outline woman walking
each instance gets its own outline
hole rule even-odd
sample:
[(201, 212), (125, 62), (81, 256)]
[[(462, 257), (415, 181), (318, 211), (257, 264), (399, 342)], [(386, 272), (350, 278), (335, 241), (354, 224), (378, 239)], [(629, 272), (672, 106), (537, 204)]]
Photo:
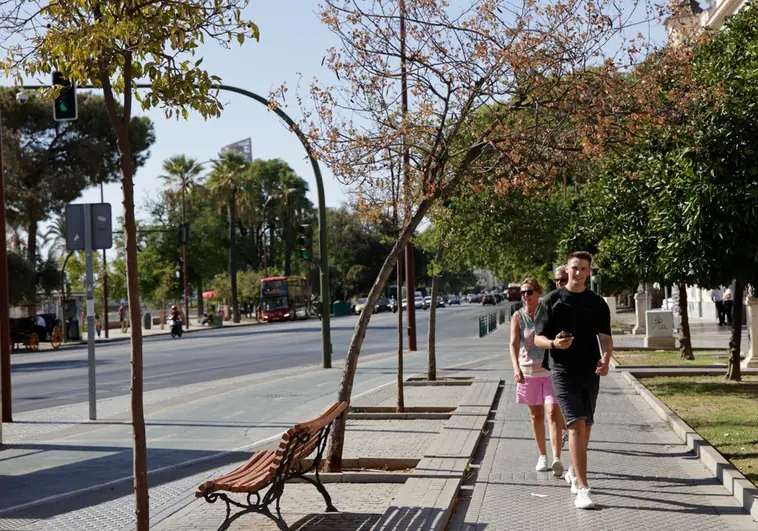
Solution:
[[(534, 345), (534, 318), (542, 291), (540, 284), (535, 278), (528, 278), (522, 282), (520, 290), (523, 306), (512, 316), (511, 325), (510, 353), (514, 371), (514, 378), (517, 383), (517, 403), (526, 404), (530, 410), (532, 428), (539, 455), (536, 467), (536, 471), (546, 471), (552, 469), (554, 475), (560, 477), (565, 469), (561, 461), (562, 429), (564, 423), (553, 388), (551, 373), (542, 367), (543, 350)], [(551, 446), (553, 456), (549, 467), (547, 458), (545, 425), (546, 412), (548, 420)]]

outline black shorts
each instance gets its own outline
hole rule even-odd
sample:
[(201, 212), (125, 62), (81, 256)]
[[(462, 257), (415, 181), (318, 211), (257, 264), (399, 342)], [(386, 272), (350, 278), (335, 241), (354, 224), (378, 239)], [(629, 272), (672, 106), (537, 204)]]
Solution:
[(552, 371), (553, 387), (558, 403), (567, 426), (578, 420), (583, 420), (589, 425), (594, 424), (594, 415), (599, 388), (599, 374), (584, 374), (578, 375), (570, 373), (563, 369), (554, 367)]

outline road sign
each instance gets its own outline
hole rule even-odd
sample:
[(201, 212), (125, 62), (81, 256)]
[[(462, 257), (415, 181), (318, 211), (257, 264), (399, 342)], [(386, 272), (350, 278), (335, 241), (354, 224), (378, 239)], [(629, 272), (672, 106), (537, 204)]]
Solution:
[[(112, 230), (112, 218), (111, 205), (107, 203), (95, 203), (90, 205), (91, 211), (91, 232), (92, 250), (111, 249), (113, 245)], [(66, 248), (70, 251), (85, 251), (85, 204), (67, 204), (65, 212), (66, 236)]]
[(243, 156), (248, 163), (252, 162), (252, 149), (251, 138), (248, 138), (223, 147), (222, 147), (220, 151), (222, 154), (228, 152), (234, 152), (239, 154)]

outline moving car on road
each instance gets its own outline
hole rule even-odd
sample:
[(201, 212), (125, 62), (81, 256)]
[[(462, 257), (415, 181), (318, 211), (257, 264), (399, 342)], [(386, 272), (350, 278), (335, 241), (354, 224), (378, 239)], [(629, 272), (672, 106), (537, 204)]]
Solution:
[(358, 298), (355, 304), (354, 308), (355, 314), (360, 315), (365, 308), (367, 302), (367, 298), (365, 297), (360, 297), (362, 298)]
[(455, 304), (460, 306), (461, 302), (460, 298), (454, 295), (452, 295), (447, 298), (447, 305), (451, 305)]
[(520, 288), (520, 284), (512, 283), (506, 287), (505, 292), (506, 299), (509, 301), (521, 301)]
[(385, 311), (391, 312), (397, 309), (393, 307), (393, 306), (393, 301), (387, 298), (382, 298), (378, 300), (378, 301), (375, 307), (375, 313), (379, 313)]

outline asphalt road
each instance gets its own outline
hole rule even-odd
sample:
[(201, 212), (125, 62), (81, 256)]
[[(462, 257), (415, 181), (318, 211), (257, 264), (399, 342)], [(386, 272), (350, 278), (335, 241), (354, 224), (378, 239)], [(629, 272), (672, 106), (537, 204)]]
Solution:
[[(146, 391), (293, 367), (321, 364), (321, 336), (320, 321), (312, 319), (307, 321), (268, 324), (256, 326), (195, 332), (178, 339), (167, 337), (152, 337), (144, 339), (144, 385)], [(13, 412), (21, 412), (87, 401), (88, 396), (87, 363), (87, 349), (83, 347), (63, 351), (13, 355), (12, 360), (12, 380)], [(129, 342), (121, 342), (108, 345), (97, 345), (97, 392), (100, 399), (129, 393), (130, 363)], [(438, 309), (437, 342), (468, 336), (474, 340), (478, 332), (478, 316), (509, 305), (487, 306), (466, 304)], [(397, 314), (382, 313), (372, 316), (361, 353), (362, 357), (390, 352), (397, 349)], [(331, 320), (334, 364), (344, 359), (358, 317), (353, 316)], [(428, 323), (428, 311), (417, 311), (418, 347), (425, 349)]]

